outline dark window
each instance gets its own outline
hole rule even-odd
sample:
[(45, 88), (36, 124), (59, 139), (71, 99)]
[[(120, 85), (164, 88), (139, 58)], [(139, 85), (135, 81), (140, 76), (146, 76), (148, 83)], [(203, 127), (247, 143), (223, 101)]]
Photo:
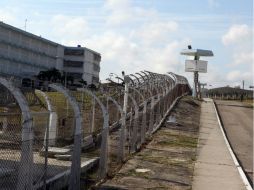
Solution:
[(94, 76), (92, 78), (92, 83), (98, 83), (99, 82), (99, 78)]
[(74, 61), (64, 60), (64, 67), (70, 67), (83, 68), (83, 62), (81, 61)]
[(99, 72), (100, 70), (100, 66), (96, 64), (93, 64), (93, 70)]
[(64, 49), (64, 55), (74, 55), (78, 56), (81, 55), (79, 56), (84, 55), (84, 50), (82, 49)]
[(68, 72), (67, 75), (67, 76), (71, 76), (75, 79), (81, 79), (83, 74), (81, 73)]
[(98, 54), (94, 54), (94, 61), (101, 61), (101, 56)]

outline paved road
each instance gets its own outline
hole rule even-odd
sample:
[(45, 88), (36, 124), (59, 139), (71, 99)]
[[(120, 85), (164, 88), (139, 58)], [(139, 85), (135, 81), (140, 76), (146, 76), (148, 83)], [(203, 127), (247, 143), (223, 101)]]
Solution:
[(240, 102), (232, 101), (226, 101), (216, 100), (216, 102), (221, 118), (227, 134), (228, 138), (237, 157), (242, 164), (243, 168), (245, 172), (253, 184), (253, 108), (248, 107), (244, 104)]

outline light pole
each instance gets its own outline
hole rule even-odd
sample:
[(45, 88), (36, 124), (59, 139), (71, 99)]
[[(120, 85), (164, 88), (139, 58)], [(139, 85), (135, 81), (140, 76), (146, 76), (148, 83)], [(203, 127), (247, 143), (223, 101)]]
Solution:
[(206, 73), (207, 71), (207, 61), (203, 61), (199, 60), (201, 56), (214, 56), (213, 52), (211, 50), (193, 49), (189, 44), (188, 49), (186, 49), (182, 50), (181, 55), (192, 56), (194, 56), (194, 60), (186, 60), (185, 63), (185, 71), (188, 72), (193, 72), (194, 74), (194, 78), (193, 91), (192, 96), (196, 98), (198, 98), (198, 92), (200, 92), (199, 84), (198, 80), (198, 76), (199, 72)]

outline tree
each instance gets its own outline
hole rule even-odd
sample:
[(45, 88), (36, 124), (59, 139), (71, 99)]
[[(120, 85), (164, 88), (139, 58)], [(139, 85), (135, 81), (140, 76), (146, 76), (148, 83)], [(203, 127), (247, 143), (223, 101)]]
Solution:
[(69, 82), (72, 86), (74, 82), (74, 77), (72, 76), (68, 76), (67, 73), (64, 73), (61, 77), (61, 83), (65, 85), (65, 81), (66, 79), (66, 84), (69, 84)]
[(82, 78), (79, 82), (83, 85), (86, 86), (87, 85), (87, 81), (84, 81)]
[(51, 68), (51, 69), (44, 71), (40, 71), (38, 75), (37, 76), (38, 79), (44, 81), (56, 82), (57, 80), (61, 80), (61, 75), (60, 71), (55, 68)]

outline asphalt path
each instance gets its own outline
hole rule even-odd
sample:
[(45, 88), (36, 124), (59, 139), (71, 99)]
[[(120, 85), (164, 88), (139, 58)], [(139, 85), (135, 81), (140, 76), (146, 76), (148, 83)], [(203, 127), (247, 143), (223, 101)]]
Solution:
[(245, 173), (252, 184), (253, 184), (253, 108), (241, 102), (234, 101), (230, 101), (216, 100), (216, 104), (222, 121), (224, 127), (229, 141), (232, 147), (232, 148), (241, 164)]

